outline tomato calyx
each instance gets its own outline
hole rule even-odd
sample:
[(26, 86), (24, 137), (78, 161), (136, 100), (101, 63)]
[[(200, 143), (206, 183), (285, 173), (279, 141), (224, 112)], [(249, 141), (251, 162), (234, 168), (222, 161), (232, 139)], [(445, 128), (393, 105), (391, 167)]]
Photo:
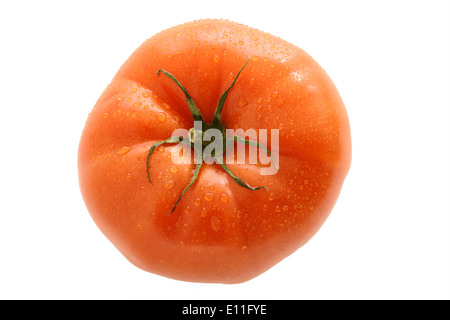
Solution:
[(176, 208), (181, 199), (186, 192), (194, 183), (198, 177), (201, 167), (204, 162), (210, 163), (214, 162), (220, 164), (223, 169), (238, 185), (243, 187), (252, 191), (256, 191), (262, 188), (268, 191), (268, 188), (264, 186), (253, 187), (234, 174), (225, 163), (224, 158), (224, 154), (230, 144), (237, 142), (264, 149), (268, 153), (276, 168), (279, 169), (270, 151), (262, 144), (257, 141), (250, 140), (236, 135), (230, 136), (226, 135), (226, 127), (221, 120), (222, 111), (229, 92), (235, 84), (239, 76), (250, 60), (248, 58), (244, 65), (240, 70), (229, 87), (225, 91), (219, 99), (215, 110), (212, 122), (209, 124), (204, 120), (203, 116), (188, 92), (178, 80), (170, 73), (160, 68), (157, 72), (157, 77), (162, 73), (175, 82), (185, 95), (194, 122), (194, 126), (189, 131), (188, 138), (181, 136), (172, 136), (166, 139), (153, 144), (149, 150), (146, 162), (147, 176), (150, 183), (152, 182), (150, 176), (150, 158), (155, 149), (162, 144), (181, 144), (191, 148), (196, 152), (197, 158), (193, 160), (196, 165), (193, 175), (189, 183), (183, 190), (169, 214), (173, 212)]

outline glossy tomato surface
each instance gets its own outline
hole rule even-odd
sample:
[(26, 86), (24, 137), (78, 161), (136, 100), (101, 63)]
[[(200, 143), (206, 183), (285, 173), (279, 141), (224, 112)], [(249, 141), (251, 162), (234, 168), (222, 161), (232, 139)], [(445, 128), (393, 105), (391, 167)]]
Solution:
[[(147, 271), (174, 279), (199, 282), (237, 283), (246, 281), (262, 273), (295, 251), (309, 240), (325, 221), (336, 202), (351, 162), (350, 128), (345, 106), (334, 84), (324, 70), (303, 50), (279, 38), (244, 25), (224, 20), (200, 20), (170, 28), (146, 40), (122, 66), (89, 115), (80, 141), (78, 161), (81, 192), (92, 218), (104, 234), (130, 262)], [(254, 191), (239, 186), (218, 164), (203, 165), (196, 181), (183, 197), (174, 211), (169, 212), (192, 177), (196, 165), (190, 161), (176, 164), (170, 159), (174, 144), (163, 144), (155, 149), (149, 163), (150, 183), (146, 170), (146, 160), (152, 145), (171, 136), (174, 130), (182, 128), (188, 130), (194, 126), (184, 93), (170, 78), (156, 74), (160, 68), (174, 75), (190, 94), (207, 122), (211, 122), (219, 98), (229, 86), (248, 58), (248, 62), (230, 92), (223, 108), (222, 120), (227, 129), (279, 129), (279, 149), (279, 171), (272, 175), (260, 175), (261, 164), (228, 164), (232, 172), (253, 186), (263, 185), (268, 188)], [(270, 134), (267, 146), (271, 147)]]

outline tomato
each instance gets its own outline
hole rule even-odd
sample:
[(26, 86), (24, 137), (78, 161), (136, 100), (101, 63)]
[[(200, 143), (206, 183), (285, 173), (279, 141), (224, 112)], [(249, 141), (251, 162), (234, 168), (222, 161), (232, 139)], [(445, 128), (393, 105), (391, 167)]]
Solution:
[[(350, 166), (351, 156), (350, 128), (345, 106), (333, 82), (316, 61), (301, 49), (279, 38), (244, 25), (224, 20), (200, 20), (173, 27), (146, 40), (121, 67), (94, 107), (88, 118), (80, 141), (78, 159), (80, 188), (87, 208), (98, 227), (126, 258), (141, 269), (173, 279), (198, 282), (240, 283), (258, 276), (301, 247), (315, 234), (327, 218), (337, 199)], [(265, 130), (275, 132), (279, 135), (267, 134), (266, 140), (245, 149), (244, 162), (232, 161), (239, 153), (228, 157), (223, 153), (212, 153), (214, 161), (195, 162), (209, 144), (205, 140), (196, 148), (193, 141), (206, 135), (205, 128), (214, 129), (225, 137), (224, 149), (250, 142), (250, 137), (226, 139), (225, 130), (253, 130), (262, 136)], [(260, 160), (250, 163), (250, 148), (273, 156), (269, 164)], [(181, 137), (186, 138), (184, 146), (194, 152), (175, 163), (173, 155), (180, 152)], [(270, 174), (262, 174), (261, 168), (265, 168), (276, 163), (276, 170)], [(181, 129), (188, 134), (175, 139), (173, 133)], [(204, 125), (204, 129), (194, 130), (195, 120)]]

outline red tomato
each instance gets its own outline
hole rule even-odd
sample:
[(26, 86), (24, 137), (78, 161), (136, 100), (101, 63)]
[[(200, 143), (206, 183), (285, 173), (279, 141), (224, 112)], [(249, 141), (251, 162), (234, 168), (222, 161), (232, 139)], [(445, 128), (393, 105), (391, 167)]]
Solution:
[[(78, 162), (81, 192), (92, 218), (104, 234), (126, 258), (138, 267), (153, 273), (184, 281), (235, 283), (246, 281), (264, 272), (305, 244), (317, 231), (330, 213), (337, 199), (351, 162), (351, 147), (349, 123), (345, 107), (335, 86), (324, 70), (303, 50), (274, 36), (246, 26), (225, 20), (200, 20), (165, 30), (144, 42), (123, 65), (97, 102), (88, 119), (80, 141)], [(226, 129), (279, 130), (278, 148), (268, 133), (267, 143), (256, 148), (278, 154), (276, 163), (279, 167), (275, 174), (262, 175), (260, 169), (269, 165), (250, 163), (250, 150), (246, 148), (245, 163), (202, 163), (201, 167), (192, 162), (209, 144), (205, 142), (181, 163), (175, 163), (171, 157), (178, 141), (167, 140), (177, 128), (188, 130), (194, 127), (194, 119), (201, 120), (206, 128), (215, 128), (224, 133)], [(202, 137), (206, 131), (191, 131), (191, 136)], [(216, 153), (214, 159), (218, 161), (221, 155)]]

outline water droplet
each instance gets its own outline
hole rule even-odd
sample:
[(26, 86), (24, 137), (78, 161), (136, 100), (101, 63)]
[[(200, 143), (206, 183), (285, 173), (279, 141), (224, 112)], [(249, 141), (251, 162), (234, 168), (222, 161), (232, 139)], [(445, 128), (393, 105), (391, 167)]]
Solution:
[(274, 98), (278, 97), (279, 94), (278, 91), (274, 91), (272, 94), (273, 99)]
[(246, 251), (247, 250), (247, 246), (242, 246), (241, 249), (242, 251)]
[(224, 193), (223, 192), (220, 196), (220, 201), (223, 203), (227, 203), (229, 202), (229, 198), (228, 194)]
[(276, 212), (281, 212), (281, 210), (279, 206), (276, 206), (275, 209)]
[(279, 98), (281, 99), (278, 99), (277, 104), (279, 106), (283, 106), (285, 104), (285, 100), (283, 98)]
[(140, 102), (136, 102), (132, 105), (136, 108), (138, 108), (143, 104)]
[(171, 165), (170, 170), (172, 173), (177, 173), (178, 169), (176, 166), (172, 166)]
[(158, 179), (162, 179), (163, 175), (163, 172), (159, 172), (157, 176)]
[(164, 152), (165, 151), (165, 147), (163, 146), (159, 146), (158, 149), (159, 152)]
[(124, 98), (125, 97), (119, 96), (117, 99), (117, 100), (122, 101)]
[(110, 115), (108, 113), (104, 113), (103, 117), (106, 118)]
[(202, 208), (201, 213), (201, 217), (204, 217), (202, 218), (206, 217), (207, 211), (207, 209), (206, 208)]
[(259, 61), (259, 57), (258, 56), (254, 56), (253, 55), (252, 60), (255, 62)]
[(238, 101), (237, 104), (237, 106), (241, 108), (245, 107), (248, 103), (248, 102), (244, 96), (241, 96)]
[(213, 60), (216, 64), (217, 63), (219, 62), (219, 57), (216, 55), (214, 55)]
[(206, 192), (208, 193), (204, 193), (203, 198), (207, 201), (212, 201), (214, 197), (213, 194)]
[(263, 207), (263, 211), (266, 211), (264, 212), (268, 211), (268, 206), (264, 204)]
[(214, 231), (218, 231), (220, 229), (221, 225), (221, 223), (219, 219), (215, 216), (211, 217), (211, 226)]
[(165, 113), (161, 112), (158, 112), (156, 116), (158, 121), (162, 123), (166, 121), (167, 117)]
[(239, 45), (244, 45), (244, 41), (240, 40), (238, 42)]
[(175, 182), (170, 180), (171, 181), (167, 181), (164, 183), (164, 187), (167, 189), (172, 189), (174, 186)]
[(130, 147), (123, 147), (119, 149), (116, 152), (116, 154), (121, 155), (123, 155), (129, 152), (132, 148)]
[(194, 202), (195, 205), (198, 206), (200, 205), (201, 201), (201, 199), (200, 198), (196, 198)]
[(282, 209), (284, 212), (288, 211), (289, 207), (286, 205), (284, 205)]
[(254, 35), (252, 35), (251, 38), (252, 40), (257, 41), (258, 39), (259, 38)]
[(146, 91), (145, 90), (142, 94), (142, 95), (144, 98), (148, 98), (149, 97), (149, 93)]
[(272, 193), (270, 193), (268, 198), (270, 202), (271, 201), (274, 199), (274, 194)]
[(190, 211), (191, 210), (189, 206), (187, 206), (184, 211), (187, 215)]
[(183, 224), (182, 229), (183, 233), (187, 234), (185, 233), (187, 233), (189, 229), (189, 225), (187, 224)]
[(167, 103), (163, 103), (162, 105), (165, 109), (169, 110), (170, 108), (170, 107)]

